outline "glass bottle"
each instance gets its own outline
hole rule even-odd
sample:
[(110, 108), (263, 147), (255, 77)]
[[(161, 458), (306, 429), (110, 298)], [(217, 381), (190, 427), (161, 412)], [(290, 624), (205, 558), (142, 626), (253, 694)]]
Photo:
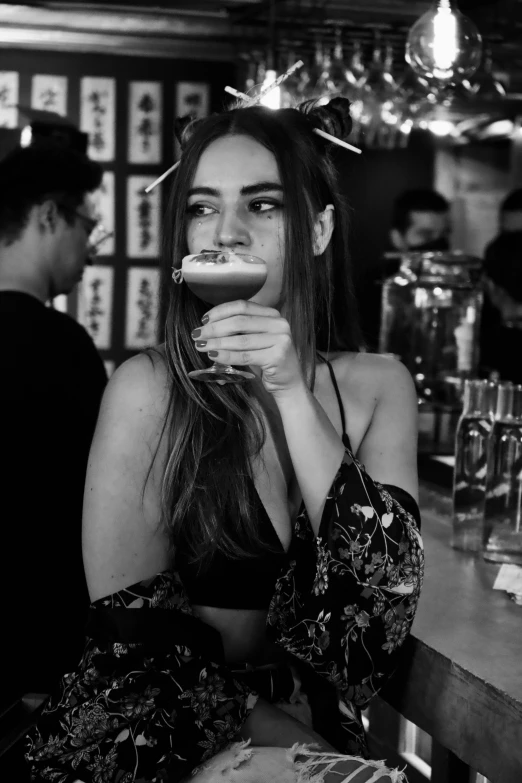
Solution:
[(484, 559), (493, 562), (506, 562), (522, 565), (522, 385), (504, 383), (499, 386), (497, 410), (490, 443), (491, 457), (488, 473), (485, 512), (484, 535)]
[(463, 412), (458, 422), (455, 443), (455, 465), (453, 491), (453, 520), (451, 544), (454, 548), (466, 551), (477, 552), (482, 549), (484, 516), (489, 449), (488, 445), (493, 425), (497, 385), (485, 380), (465, 380)]

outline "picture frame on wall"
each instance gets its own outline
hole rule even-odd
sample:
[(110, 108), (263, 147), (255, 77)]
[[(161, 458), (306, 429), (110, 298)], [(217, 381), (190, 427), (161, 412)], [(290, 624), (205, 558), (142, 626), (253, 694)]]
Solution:
[(161, 187), (157, 186), (149, 193), (145, 193), (145, 188), (155, 179), (155, 175), (140, 176), (128, 176), (127, 183), (127, 258), (157, 259), (160, 254), (160, 229)]
[(162, 131), (163, 125), (162, 82), (135, 81), (129, 83), (129, 97), (128, 158), (130, 163), (137, 164), (160, 164), (162, 156)]
[(67, 113), (67, 104), (68, 80), (66, 76), (61, 76), (46, 74), (36, 74), (32, 77), (31, 92), (31, 108), (55, 113), (65, 117)]
[(94, 265), (85, 268), (82, 282), (78, 292), (78, 321), (86, 328), (98, 349), (107, 350), (111, 348), (114, 275), (114, 268), (110, 266)]
[(96, 255), (100, 257), (113, 256), (115, 253), (116, 242), (115, 231), (115, 174), (111, 171), (104, 171), (102, 182), (100, 188), (91, 195), (94, 218), (100, 222), (97, 231), (100, 237), (107, 236), (100, 244)]
[(112, 162), (115, 156), (116, 102), (116, 80), (112, 78), (86, 76), (81, 78), (80, 91), (80, 129), (89, 134), (88, 151), (89, 158), (101, 162)]
[(156, 267), (131, 267), (128, 271), (126, 313), (125, 348), (138, 350), (155, 345), (157, 341), (159, 301), (160, 270)]
[(10, 71), (0, 71), (0, 127), (12, 129), (18, 127), (19, 80), (19, 76), (18, 72)]
[(210, 88), (208, 83), (198, 82), (179, 82), (176, 86), (176, 117), (183, 117), (189, 115), (195, 119), (201, 119), (209, 116), (210, 104)]

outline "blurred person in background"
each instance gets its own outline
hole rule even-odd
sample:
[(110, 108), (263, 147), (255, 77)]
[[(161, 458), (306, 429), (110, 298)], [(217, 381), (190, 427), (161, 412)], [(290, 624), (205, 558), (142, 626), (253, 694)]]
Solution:
[(383, 257), (377, 267), (371, 269), (363, 282), (363, 290), (359, 293), (361, 322), (364, 337), (370, 350), (377, 350), (380, 330), (382, 286), (386, 279), (398, 271), (400, 264), (399, 254), (407, 251), (430, 252), (449, 250), (451, 226), (450, 217), (450, 205), (446, 198), (436, 191), (428, 189), (413, 189), (405, 191), (395, 199), (392, 209), (392, 220), (389, 235), (389, 250)]
[(81, 279), (89, 253), (89, 237), (96, 224), (88, 195), (101, 185), (102, 168), (80, 153), (54, 142), (41, 143), (33, 147), (17, 148), (0, 162), (0, 309), (1, 361), (0, 408), (2, 419), (0, 457), (1, 512), (3, 523), (0, 576), (4, 610), (0, 679), (1, 701), (13, 700), (27, 691), (47, 692), (81, 652), (88, 599), (81, 554), (81, 514), (87, 459), (101, 399), (107, 380), (104, 365), (87, 331), (71, 317), (46, 306), (59, 294), (69, 294)]
[(499, 216), (499, 233), (486, 248), (484, 258), (484, 274), (485, 294), (481, 325), (480, 348), (481, 356), (480, 361), (482, 374), (522, 384), (522, 277), (522, 189), (517, 189), (508, 194), (500, 205)]
[(446, 198), (434, 190), (424, 189), (404, 191), (394, 202), (392, 214), (392, 226), (390, 232), (390, 245), (399, 252), (411, 251), (426, 252), (444, 251), (449, 250), (450, 244), (449, 240), (451, 228), (450, 217), (450, 205)]

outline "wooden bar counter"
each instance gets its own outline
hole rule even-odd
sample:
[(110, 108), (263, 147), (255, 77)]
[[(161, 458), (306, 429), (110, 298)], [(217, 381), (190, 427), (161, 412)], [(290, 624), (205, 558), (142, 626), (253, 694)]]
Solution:
[(449, 497), (423, 484), (421, 491), (422, 530), (426, 559), (425, 580), (417, 614), (400, 669), (382, 694), (384, 700), (409, 720), (431, 735), (436, 745), (450, 751), (462, 764), (460, 774), (445, 774), (444, 779), (467, 783), (470, 777), (463, 777), (467, 765), (495, 783), (522, 783), (522, 607), (515, 604), (505, 592), (492, 589), (500, 566), (484, 562), (481, 556), (456, 551), (450, 547), (451, 522)]

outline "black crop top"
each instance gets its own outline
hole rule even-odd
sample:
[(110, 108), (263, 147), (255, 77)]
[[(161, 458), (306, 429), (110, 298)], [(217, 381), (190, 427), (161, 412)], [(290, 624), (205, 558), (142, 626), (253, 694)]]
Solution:
[[(192, 604), (224, 608), (245, 609), (267, 609), (274, 592), (276, 582), (288, 559), (272, 523), (252, 481), (252, 502), (257, 509), (259, 538), (262, 542), (270, 545), (274, 551), (268, 551), (257, 556), (242, 560), (229, 558), (219, 551), (214, 555), (210, 564), (201, 574), (196, 566), (183, 561), (176, 563), (177, 570)], [(334, 372), (330, 362), (324, 359), (328, 367), (339, 406), (343, 432), (342, 439), (346, 448), (351, 451), (351, 444), (347, 433), (344, 408)], [(418, 518), (418, 510), (414, 501), (408, 494), (399, 488), (393, 487), (394, 495), (400, 494), (399, 500)]]
[(263, 544), (267, 544), (272, 548), (256, 556), (243, 559), (233, 559), (218, 551), (214, 554), (208, 567), (200, 573), (197, 565), (190, 564), (180, 558), (176, 567), (191, 603), (196, 605), (240, 609), (267, 609), (274, 592), (276, 581), (282, 569), (287, 563), (288, 557), (252, 481), (252, 501), (257, 513), (259, 539)]
[[(288, 560), (288, 556), (284, 549), (255, 487), (252, 481), (252, 501), (257, 511), (258, 533), (261, 542), (270, 545), (274, 551), (264, 552), (255, 557), (240, 560), (230, 558), (217, 550), (206, 570), (200, 572), (197, 564), (191, 564), (180, 557), (176, 566), (190, 601), (194, 605), (240, 609), (267, 609), (274, 592), (277, 579)], [(343, 443), (347, 448), (351, 448), (346, 430), (344, 408), (332, 365), (326, 360), (339, 405), (343, 431)]]

